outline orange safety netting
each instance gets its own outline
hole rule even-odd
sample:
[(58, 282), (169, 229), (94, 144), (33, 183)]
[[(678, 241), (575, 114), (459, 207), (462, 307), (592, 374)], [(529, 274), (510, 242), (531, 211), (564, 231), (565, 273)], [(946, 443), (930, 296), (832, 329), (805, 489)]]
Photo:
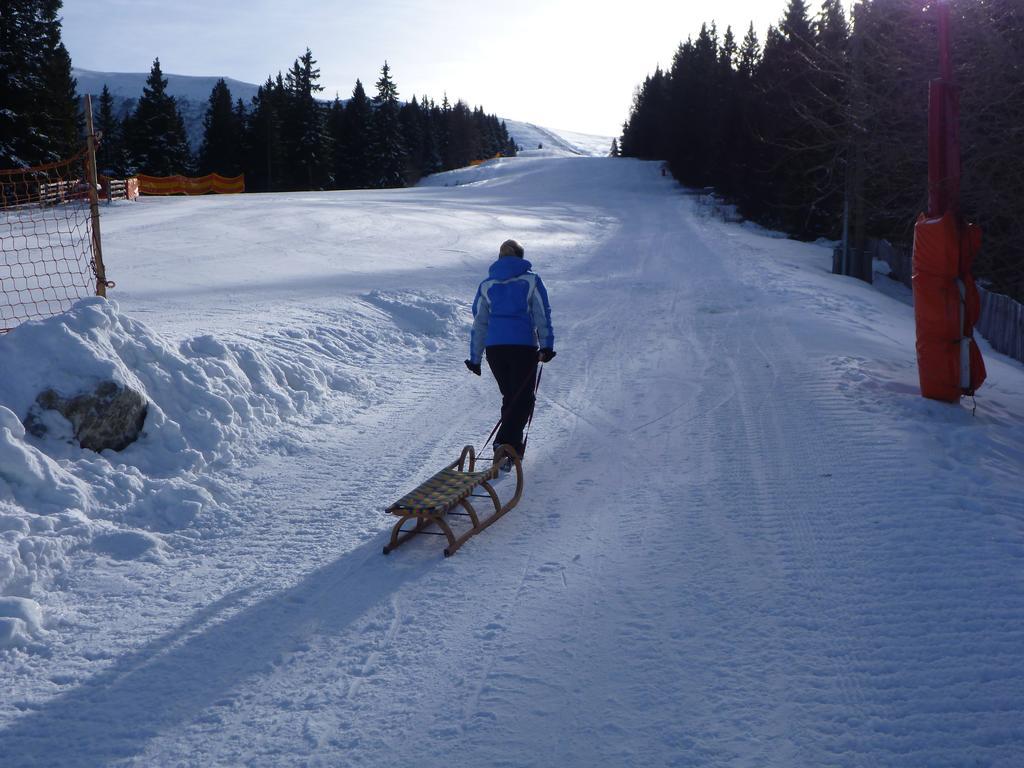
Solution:
[(178, 175), (162, 177), (137, 174), (139, 192), (144, 195), (201, 195), (210, 193), (225, 194), (241, 193), (245, 191), (244, 174), (230, 178), (224, 177), (215, 173), (200, 177), (189, 177)]
[(31, 168), (0, 171), (0, 332), (5, 332), (28, 320), (45, 318), (66, 311), (76, 300), (95, 294), (97, 281), (89, 187), (87, 181), (87, 155), (83, 152), (68, 160)]

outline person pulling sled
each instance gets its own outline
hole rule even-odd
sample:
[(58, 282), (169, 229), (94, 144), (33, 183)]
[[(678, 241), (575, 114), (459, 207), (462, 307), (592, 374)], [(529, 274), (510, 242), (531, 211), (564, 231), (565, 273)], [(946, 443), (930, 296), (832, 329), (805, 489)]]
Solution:
[(464, 361), (468, 370), (480, 376), (483, 353), (502, 393), (501, 423), (494, 442), (495, 451), (500, 445), (510, 446), (521, 459), (525, 451), (524, 430), (533, 412), (539, 363), (546, 363), (555, 357), (554, 338), (548, 295), (540, 276), (533, 272), (531, 263), (524, 258), (524, 248), (514, 240), (507, 240), (500, 246), (498, 259), (490, 265), (488, 277), (479, 286), (473, 304), (474, 320), (470, 340), (470, 358)]

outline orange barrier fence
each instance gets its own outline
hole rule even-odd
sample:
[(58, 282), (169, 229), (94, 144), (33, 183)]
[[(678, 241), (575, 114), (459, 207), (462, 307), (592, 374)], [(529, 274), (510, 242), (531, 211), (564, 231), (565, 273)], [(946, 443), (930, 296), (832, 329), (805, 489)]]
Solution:
[(489, 158), (481, 159), (470, 161), (469, 166), (471, 167), (475, 167), (494, 159), (499, 159), (503, 157), (503, 153), (496, 153), (493, 157)]
[(241, 193), (245, 191), (244, 174), (231, 178), (224, 177), (215, 173), (200, 177), (187, 177), (178, 175), (163, 177), (150, 176), (142, 174), (137, 175), (139, 192), (144, 195), (201, 195), (210, 193), (225, 194)]

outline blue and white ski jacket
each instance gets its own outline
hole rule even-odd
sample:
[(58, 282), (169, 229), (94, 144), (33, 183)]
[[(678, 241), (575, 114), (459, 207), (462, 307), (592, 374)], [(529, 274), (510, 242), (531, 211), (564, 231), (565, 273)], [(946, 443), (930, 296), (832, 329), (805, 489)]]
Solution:
[(539, 276), (531, 271), (532, 265), (528, 260), (514, 256), (499, 257), (489, 268), (489, 277), (480, 284), (473, 305), (474, 320), (470, 342), (470, 361), (480, 364), (485, 347), (500, 345), (520, 345), (554, 349), (554, 335), (547, 292)]

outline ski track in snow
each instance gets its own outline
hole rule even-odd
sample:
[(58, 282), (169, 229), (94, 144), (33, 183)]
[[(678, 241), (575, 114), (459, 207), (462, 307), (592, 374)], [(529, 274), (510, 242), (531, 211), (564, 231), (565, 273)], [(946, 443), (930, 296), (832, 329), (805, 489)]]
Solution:
[[(46, 649), (4, 651), (0, 738), (3, 765), (502, 766), (1016, 766), (1024, 763), (1024, 505), (1020, 495), (1024, 368), (987, 350), (990, 377), (977, 414), (917, 397), (911, 310), (869, 286), (827, 274), (828, 250), (722, 220), (716, 208), (660, 177), (657, 163), (525, 156), (443, 176), (416, 190), (146, 201), (113, 209), (104, 222), (110, 274), (119, 275), (120, 309), (173, 338), (209, 334), (264, 347), (283, 357), (345, 355), (349, 373), (370, 383), (261, 436), (220, 479), (226, 489), (221, 533), (176, 539), (164, 563), (113, 564), (93, 557), (40, 600), (52, 620)], [(498, 242), (519, 235), (551, 292), (559, 355), (545, 370), (526, 468), (527, 492), (519, 507), (446, 560), (439, 539), (422, 536), (384, 558), (385, 505), (486, 434), (496, 411), (496, 386), (463, 371), (468, 304)]]

